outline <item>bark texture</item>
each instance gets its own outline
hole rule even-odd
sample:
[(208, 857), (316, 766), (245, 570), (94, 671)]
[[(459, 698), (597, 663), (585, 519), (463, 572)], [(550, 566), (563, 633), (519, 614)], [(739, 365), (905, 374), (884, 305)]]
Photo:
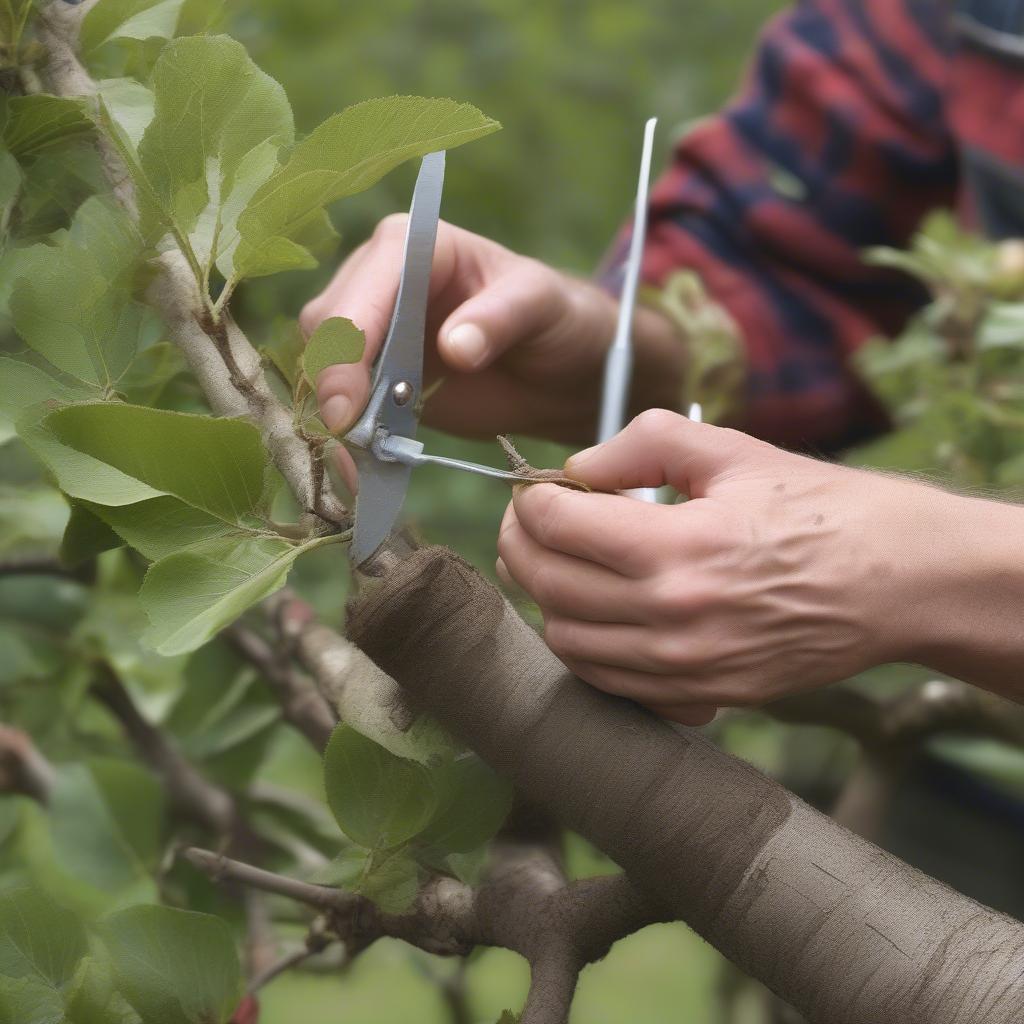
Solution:
[(633, 882), (816, 1024), (1017, 1024), (1024, 1019), (1024, 926), (953, 891), (843, 828), (749, 766), (721, 752), (693, 731), (675, 729), (627, 702), (599, 693), (572, 676), (493, 588), (454, 554), (437, 548), (418, 551), (378, 578), (365, 578), (350, 608), (349, 635), (406, 690), (413, 704), (439, 720), (515, 783), (522, 794), (598, 845), (624, 868)]

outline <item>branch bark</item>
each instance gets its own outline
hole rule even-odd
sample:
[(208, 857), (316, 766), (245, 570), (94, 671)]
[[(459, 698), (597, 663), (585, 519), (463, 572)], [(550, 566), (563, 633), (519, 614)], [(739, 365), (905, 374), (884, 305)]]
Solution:
[(285, 719), (307, 738), (318, 751), (323, 752), (337, 723), (336, 717), (327, 703), (310, 682), (293, 667), (287, 653), (282, 658), (265, 640), (252, 630), (237, 624), (225, 631), (224, 638), (244, 658), (257, 668), (273, 689)]
[(721, 752), (692, 730), (676, 730), (628, 703), (599, 693), (573, 677), (491, 586), (448, 551), (429, 549), (416, 553), (379, 579), (365, 579), (349, 613), (350, 635), (404, 687), (417, 707), (434, 715), (532, 799), (608, 853), (655, 903), (686, 922), (732, 960), (818, 1024), (1012, 1024), (1024, 1017), (1024, 926), (969, 900), (842, 828), (748, 765)]

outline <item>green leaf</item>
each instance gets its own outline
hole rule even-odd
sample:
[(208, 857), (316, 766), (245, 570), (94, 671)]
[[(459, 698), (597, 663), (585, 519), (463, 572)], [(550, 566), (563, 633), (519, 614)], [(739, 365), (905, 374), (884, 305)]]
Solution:
[(320, 543), (316, 540), (300, 547), (275, 539), (224, 537), (162, 559), (150, 567), (139, 596), (152, 625), (145, 639), (158, 653), (168, 656), (195, 650), (240, 616), (245, 611), (283, 586), (293, 563), (299, 555)]
[(497, 1022), (497, 1024), (519, 1024), (520, 1020), (520, 1015), (511, 1010), (504, 1010)]
[(89, 384), (112, 387), (134, 357), (145, 320), (145, 308), (131, 298), (133, 278), (141, 253), (141, 239), (126, 214), (104, 199), (91, 198), (78, 210), (70, 230), (57, 246), (35, 245), (19, 258), (19, 275), (10, 301), (15, 328), (26, 343), (58, 369)]
[(6, 357), (0, 357), (0, 444), (17, 434), (16, 424), (26, 410), (43, 402), (65, 403), (95, 396), (95, 391), (89, 388), (64, 383), (33, 364)]
[(65, 1019), (63, 1003), (59, 993), (45, 984), (29, 976), (16, 981), (0, 977), (0, 1024), (65, 1024)]
[(87, 137), (94, 129), (81, 100), (41, 94), (0, 98), (0, 136), (6, 149), (20, 159), (34, 156), (48, 149)]
[(309, 881), (338, 888), (372, 899), (384, 912), (397, 914), (407, 912), (414, 902), (418, 892), (419, 870), (417, 863), (405, 849), (376, 851), (359, 848), (352, 848), (344, 851)]
[(237, 952), (228, 926), (218, 918), (159, 906), (138, 906), (104, 918), (101, 929), (104, 942), (111, 955), (119, 990), (141, 1017), (143, 1024), (222, 1024), (230, 1018), (240, 998), (241, 975)]
[(78, 963), (86, 953), (86, 939), (84, 930), (76, 917), (44, 894), (33, 889), (15, 889), (0, 893), (0, 976), (14, 980), (29, 978), (42, 983), (52, 990), (60, 990), (71, 981)]
[(191, 234), (204, 210), (209, 208), (197, 241), (205, 244), (204, 265), (217, 261), (219, 225), (233, 218), (277, 165), (277, 149), (292, 142), (294, 129), (290, 105), (281, 86), (255, 66), (241, 44), (225, 36), (198, 36), (174, 40), (164, 48), (153, 71), (152, 82), (156, 110), (139, 146), (140, 170), (157, 201), (163, 219), (184, 235)]
[(448, 100), (413, 97), (392, 97), (358, 103), (326, 121), (294, 149), (288, 162), (258, 189), (238, 222), (241, 240), (234, 258), (234, 273), (239, 278), (265, 275), (300, 265), (305, 249), (296, 242), (298, 236), (328, 203), (367, 189), (403, 161), (438, 150), (452, 148), (493, 132), (500, 126), (472, 106)]
[(1024, 303), (993, 303), (988, 309), (978, 329), (976, 344), (978, 351), (994, 349), (1016, 349), (1024, 352)]
[(410, 840), (426, 827), (437, 809), (437, 797), (429, 770), (417, 763), (396, 756), (343, 723), (334, 732), (324, 756), (324, 778), (328, 803), (342, 831), (354, 842), (370, 849), (389, 849)]
[(346, 318), (334, 317), (323, 321), (316, 329), (310, 337), (302, 358), (303, 372), (310, 385), (315, 388), (318, 375), (330, 366), (355, 363), (362, 359), (365, 348), (365, 335), (356, 325)]
[(428, 825), (416, 838), (416, 844), (436, 859), (452, 853), (468, 853), (484, 845), (497, 833), (511, 809), (513, 796), (512, 787), (475, 754), (467, 752), (449, 763), (432, 769), (434, 786), (439, 795), (438, 810)]
[(71, 501), (71, 514), (64, 532), (60, 549), (60, 561), (70, 567), (76, 567), (89, 561), (102, 552), (120, 547), (124, 541), (107, 524), (82, 503)]
[(141, 810), (139, 821), (132, 821), (133, 809), (121, 799), (124, 788), (131, 787), (135, 793), (146, 793), (156, 807), (162, 806), (154, 788), (138, 780), (138, 768), (130, 777), (131, 766), (120, 768), (122, 777), (127, 779), (119, 792), (111, 775), (116, 769), (101, 767), (98, 777), (90, 763), (63, 764), (58, 772), (50, 803), (50, 830), (56, 863), (62, 873), (74, 880), (77, 887), (90, 887), (104, 897), (107, 906), (156, 899), (156, 889), (151, 876), (128, 838), (129, 833), (135, 839), (151, 826), (153, 808)]
[[(263, 492), (265, 453), (258, 430), (248, 422), (109, 403), (73, 405), (48, 415), (42, 424), (61, 444), (109, 466), (151, 490), (137, 501), (169, 494), (229, 524), (242, 524), (258, 514)], [(75, 493), (76, 497), (102, 504), (120, 504), (89, 493)]]
[(80, 31), (80, 47), (83, 54), (88, 55), (109, 41), (120, 38), (145, 40), (153, 37), (170, 38), (174, 35), (183, 0), (100, 0), (86, 15)]
[(139, 1018), (116, 990), (112, 973), (112, 968), (107, 958), (93, 955), (85, 958), (80, 964), (66, 1002), (66, 1020), (61, 1024), (139, 1024)]
[[(133, 146), (137, 148), (154, 115), (154, 98), (152, 92), (136, 80), (128, 78), (104, 79), (97, 83), (97, 93), (113, 121), (118, 125)], [(92, 8), (94, 12), (99, 8)]]
[(162, 496), (130, 505), (104, 506), (85, 503), (88, 508), (117, 534), (125, 542), (150, 560), (155, 561), (236, 531), (222, 520), (186, 504), (173, 496)]

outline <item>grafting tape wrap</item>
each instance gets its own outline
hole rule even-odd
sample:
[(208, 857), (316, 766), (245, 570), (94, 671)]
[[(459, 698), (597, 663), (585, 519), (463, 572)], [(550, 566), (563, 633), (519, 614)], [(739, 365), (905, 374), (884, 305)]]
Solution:
[(976, 904), (847, 831), (750, 767), (718, 750), (693, 731), (678, 731), (631, 704), (595, 691), (572, 676), (491, 585), (450, 551), (430, 547), (414, 553), (384, 578), (365, 580), (349, 611), (349, 636), (405, 688), (413, 704), (441, 721), (535, 802), (603, 849), (643, 888), (740, 966), (819, 1024), (1017, 1024), (1024, 1019), (1024, 925)]

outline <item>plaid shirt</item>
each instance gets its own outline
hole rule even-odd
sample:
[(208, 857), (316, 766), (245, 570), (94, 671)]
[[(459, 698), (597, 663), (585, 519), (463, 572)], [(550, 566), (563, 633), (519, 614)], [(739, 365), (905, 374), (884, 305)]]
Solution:
[(730, 312), (744, 334), (748, 375), (743, 427), (759, 436), (794, 447), (833, 450), (885, 428), (885, 417), (849, 368), (848, 356), (870, 336), (897, 332), (925, 297), (910, 280), (864, 265), (860, 253), (871, 245), (904, 246), (926, 213), (937, 207), (957, 207), (966, 219), (996, 236), (1024, 235), (1024, 0), (803, 0), (766, 27), (745, 89), (723, 112), (699, 124), (677, 146), (671, 166), (654, 188), (644, 277), (656, 287), (681, 267), (698, 271), (712, 296)]

